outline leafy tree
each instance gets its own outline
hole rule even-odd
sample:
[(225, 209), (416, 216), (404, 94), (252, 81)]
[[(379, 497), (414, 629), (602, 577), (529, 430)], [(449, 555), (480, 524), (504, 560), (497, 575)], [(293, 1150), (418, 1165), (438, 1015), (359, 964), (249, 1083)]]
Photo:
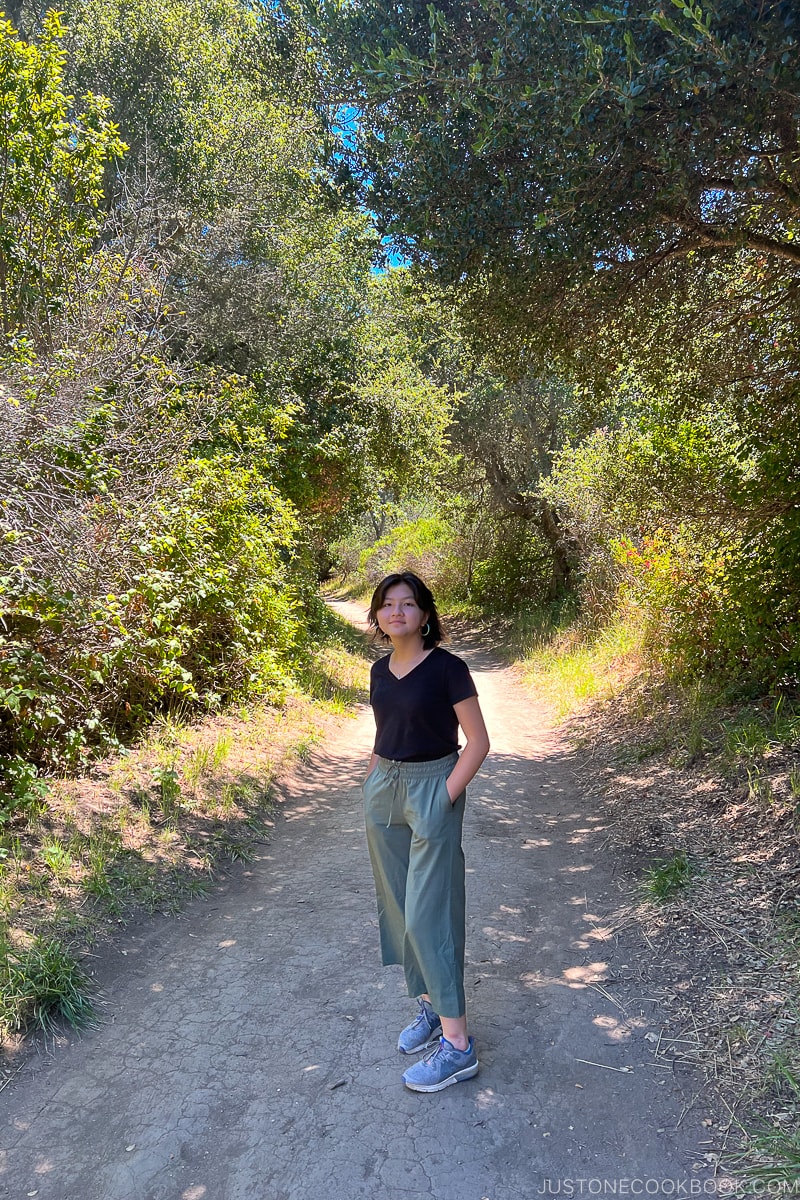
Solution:
[[(100, 215), (104, 169), (122, 144), (104, 114), (93, 127), (71, 113), (60, 25), (48, 15), (38, 44), (27, 44), (3, 26), (14, 143), (6, 148), (7, 197), (21, 179), (29, 204), (5, 207), (4, 243), (19, 254), (33, 229), (56, 265), (49, 274), (38, 269), (38, 304), (27, 299), (28, 276), (7, 274), (7, 297), (19, 320), (0, 357), (3, 418), (0, 424), (0, 629), (0, 786), (14, 797), (38, 764), (48, 767), (81, 761), (92, 747), (107, 747), (137, 728), (157, 709), (178, 703), (213, 706), (229, 695), (262, 692), (278, 696), (292, 672), (302, 637), (299, 601), (304, 579), (296, 559), (297, 519), (293, 507), (274, 485), (288, 424), (278, 394), (268, 404), (252, 381), (176, 351), (179, 326), (174, 304), (173, 259), (153, 241), (154, 225), (124, 190), (105, 221)], [(108, 114), (108, 102), (97, 100), (91, 111)], [(50, 230), (36, 227), (38, 218), (50, 218)], [(29, 84), (28, 67), (42, 69)]]
[(368, 285), (365, 316), (360, 333), (357, 379), (358, 411), (361, 431), (358, 447), (363, 463), (361, 504), (371, 515), (376, 537), (382, 537), (387, 519), (402, 512), (404, 502), (429, 490), (442, 470), (449, 451), (446, 437), (456, 395), (453, 379), (442, 360), (443, 312), (437, 298), (421, 289), (406, 269), (401, 268), (374, 275)]
[[(596, 321), (637, 292), (671, 280), (679, 263), (689, 272), (746, 251), (762, 263), (762, 312), (774, 301), (774, 283), (795, 279), (800, 260), (796, 237), (800, 196), (798, 16), (789, 2), (753, 6), (749, 0), (712, 0), (696, 5), (676, 0), (667, 8), (635, 3), (601, 5), (459, 0), (443, 5), (323, 5), (331, 45), (351, 66), (351, 90), (363, 113), (358, 126), (362, 176), (383, 226), (413, 258), (433, 264), (446, 278), (465, 282), (496, 308), (497, 324), (538, 331), (541, 345), (568, 345), (587, 336)], [(796, 317), (797, 287), (784, 302)]]
[(82, 97), (83, 112), (73, 112), (73, 98), (64, 91), (63, 80), (64, 52), (61, 42), (63, 28), (56, 12), (47, 12), (39, 44), (29, 44), (18, 38), (10, 22), (0, 19), (0, 67), (3, 119), (0, 129), (0, 319), (6, 340), (28, 327), (48, 342), (50, 320), (63, 308), (98, 230), (103, 174), (107, 164), (126, 149), (109, 117), (109, 101), (89, 93)]
[[(504, 386), (485, 404), (480, 390), (465, 389), (463, 429), (484, 440), (484, 450), (522, 448), (526, 439), (510, 427), (520, 409), (520, 381), (556, 379), (575, 382), (609, 427), (604, 435), (569, 414), (570, 387), (560, 397), (572, 446), (561, 451), (555, 480), (531, 485), (536, 453), (528, 459), (528, 482), (517, 492), (549, 503), (565, 520), (586, 572), (626, 537), (639, 555), (643, 538), (664, 537), (684, 590), (669, 592), (666, 566), (658, 589), (661, 632), (699, 650), (694, 660), (770, 682), (800, 660), (796, 618), (800, 533), (796, 460), (800, 329), (798, 223), (800, 212), (800, 63), (796, 6), (781, 1), (753, 6), (748, 0), (607, 4), (480, 0), (390, 6), (377, 1), (354, 6), (333, 0), (314, 9), (339, 86), (359, 109), (353, 165), (384, 234), (456, 292), (468, 317), (477, 359), (502, 353)], [(616, 526), (592, 542), (585, 529), (599, 510)], [(698, 596), (706, 596), (707, 621), (692, 617)], [(526, 473), (494, 473), (506, 489)]]
[[(173, 358), (244, 377), (255, 390), (267, 430), (277, 408), (283, 412), (284, 453), (272, 479), (298, 508), (312, 556), (323, 556), (322, 546), (346, 520), (350, 499), (360, 488), (361, 470), (351, 451), (359, 418), (356, 388), (358, 338), (374, 241), (366, 218), (337, 184), (329, 166), (331, 138), (316, 106), (307, 45), (285, 9), (259, 10), (241, 0), (217, 0), (210, 6), (194, 0), (135, 0), (126, 4), (73, 0), (70, 6), (70, 69), (81, 86), (92, 85), (108, 94), (130, 146), (125, 169), (105, 182), (112, 215), (106, 237), (139, 246), (160, 268), (166, 310), (159, 324)], [(250, 412), (248, 437), (252, 436), (258, 414)]]
[[(518, 377), (502, 374), (495, 353), (495, 362), (480, 361), (465, 378), (452, 429), (452, 444), (459, 449), (487, 490), (485, 505), (499, 520), (494, 535), (498, 544), (492, 555), (500, 560), (503, 540), (508, 540), (509, 573), (514, 561), (526, 559), (525, 577), (532, 578), (532, 557), (540, 564), (533, 592), (546, 592), (552, 598), (568, 589), (574, 564), (568, 535), (562, 526), (558, 510), (542, 491), (542, 484), (551, 474), (554, 458), (569, 436), (577, 437), (588, 428), (587, 414), (577, 390), (554, 375), (541, 380), (531, 373)], [(525, 527), (536, 544), (536, 551), (523, 549)]]

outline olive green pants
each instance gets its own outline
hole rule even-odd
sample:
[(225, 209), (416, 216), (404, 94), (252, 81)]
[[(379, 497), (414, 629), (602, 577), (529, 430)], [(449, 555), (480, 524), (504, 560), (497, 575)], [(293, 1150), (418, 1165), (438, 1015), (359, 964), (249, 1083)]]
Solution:
[(461, 841), (465, 793), (451, 804), (445, 781), (459, 757), (455, 755), (429, 762), (397, 762), (380, 758), (363, 785), (367, 837), (376, 888), (383, 965), (402, 964), (410, 997), (428, 993), (433, 1007), (440, 1016), (455, 1018), (465, 1015), (464, 974), (465, 923), (465, 867)]

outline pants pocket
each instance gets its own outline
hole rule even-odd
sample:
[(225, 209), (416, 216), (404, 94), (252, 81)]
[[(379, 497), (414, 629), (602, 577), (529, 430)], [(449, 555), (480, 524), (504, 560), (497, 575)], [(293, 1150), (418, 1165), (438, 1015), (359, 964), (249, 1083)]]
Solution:
[(467, 792), (464, 788), (462, 792), (453, 799), (450, 799), (449, 793), (447, 793), (447, 789), (445, 785), (445, 791), (447, 794), (450, 807), (454, 809), (465, 801)]
[(369, 798), (373, 790), (373, 786), (378, 769), (376, 766), (361, 779), (360, 787), (362, 798), (369, 805)]
[(445, 804), (448, 809), (452, 809), (461, 800), (463, 793), (454, 800), (450, 796), (447, 785), (447, 776), (443, 776), (441, 780), (441, 787)]

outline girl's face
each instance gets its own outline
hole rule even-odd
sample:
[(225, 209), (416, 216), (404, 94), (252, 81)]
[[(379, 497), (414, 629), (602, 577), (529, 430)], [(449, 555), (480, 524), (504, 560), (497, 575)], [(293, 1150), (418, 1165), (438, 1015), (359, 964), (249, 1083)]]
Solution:
[(418, 606), (412, 588), (407, 583), (398, 583), (387, 589), (382, 604), (377, 608), (376, 616), (379, 629), (391, 638), (419, 635), (419, 631), (426, 623), (429, 615)]

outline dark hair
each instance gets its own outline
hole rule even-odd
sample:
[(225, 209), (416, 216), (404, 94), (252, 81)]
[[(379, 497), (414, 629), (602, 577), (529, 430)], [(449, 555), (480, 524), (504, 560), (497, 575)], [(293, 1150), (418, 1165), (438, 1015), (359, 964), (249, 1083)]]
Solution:
[(423, 645), (425, 649), (431, 649), (438, 645), (445, 637), (433, 595), (425, 583), (413, 572), (400, 572), (386, 576), (377, 586), (372, 597), (368, 614), (368, 623), (376, 631), (374, 635), (376, 641), (387, 642), (391, 639), (378, 628), (377, 613), (384, 601), (387, 591), (395, 585), (405, 583), (412, 591), (416, 602), (420, 609), (428, 614), (429, 633), (423, 636)]

